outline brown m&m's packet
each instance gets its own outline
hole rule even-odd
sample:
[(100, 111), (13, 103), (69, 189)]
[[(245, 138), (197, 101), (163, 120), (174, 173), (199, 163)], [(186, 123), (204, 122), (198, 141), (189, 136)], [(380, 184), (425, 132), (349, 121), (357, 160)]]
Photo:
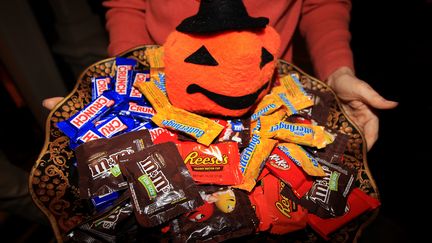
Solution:
[(103, 138), (95, 140), (82, 144), (76, 149), (76, 153), (79, 177), (80, 198), (89, 198), (95, 196), (102, 196), (112, 192), (119, 191), (127, 188), (127, 184), (121, 173), (118, 163), (118, 157), (120, 156), (134, 153), (152, 145), (151, 139), (147, 130), (126, 133), (109, 139)]
[(329, 235), (344, 225), (365, 212), (373, 210), (380, 206), (379, 200), (368, 195), (359, 189), (355, 187), (352, 191), (348, 197), (347, 208), (347, 212), (343, 215), (339, 217), (326, 219), (321, 218), (313, 214), (308, 214), (308, 224), (321, 236), (325, 239), (329, 241)]
[(219, 242), (233, 238), (248, 235), (254, 232), (258, 224), (258, 220), (256, 216), (246, 193), (240, 190), (227, 187), (205, 186), (199, 186), (201, 195), (204, 201), (203, 205), (188, 213), (172, 221), (170, 227), (171, 233), (173, 238), (173, 242), (203, 242), (208, 241), (215, 242)]
[(302, 205), (303, 207), (307, 208), (309, 212), (323, 218), (330, 218), (343, 215), (345, 213), (347, 198), (354, 186), (355, 176), (354, 170), (342, 165), (333, 164), (318, 158), (316, 158), (320, 163), (326, 175), (323, 177), (318, 177), (316, 178), (312, 187), (306, 195), (299, 200), (292, 192), (288, 197)]
[(240, 184), (243, 179), (243, 175), (240, 170), (240, 156), (237, 142), (224, 142), (212, 144), (208, 147), (195, 142), (177, 142), (176, 144), (186, 166), (195, 182), (199, 184), (235, 185)]
[(139, 224), (145, 227), (150, 227), (159, 225), (177, 216), (190, 211), (201, 205), (203, 202), (198, 191), (197, 187), (184, 164), (175, 144), (170, 142), (154, 145), (136, 153), (119, 158), (121, 170), (127, 178), (128, 185), (131, 193), (132, 203), (137, 220)]

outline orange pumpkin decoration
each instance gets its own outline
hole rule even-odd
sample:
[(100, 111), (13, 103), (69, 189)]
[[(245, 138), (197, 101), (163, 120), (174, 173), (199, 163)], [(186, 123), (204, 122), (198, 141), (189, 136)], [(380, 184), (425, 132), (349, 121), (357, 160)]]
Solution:
[[(280, 38), (277, 32), (269, 25), (264, 28), (247, 30), (230, 30), (213, 33), (184, 33), (176, 31), (170, 34), (164, 46), (164, 59), (166, 79), (166, 88), (169, 100), (175, 106), (198, 114), (237, 117), (242, 116), (252, 109), (254, 104), (258, 101), (269, 91), (276, 62), (276, 58), (280, 43)], [(252, 20), (262, 20), (258, 18)]]

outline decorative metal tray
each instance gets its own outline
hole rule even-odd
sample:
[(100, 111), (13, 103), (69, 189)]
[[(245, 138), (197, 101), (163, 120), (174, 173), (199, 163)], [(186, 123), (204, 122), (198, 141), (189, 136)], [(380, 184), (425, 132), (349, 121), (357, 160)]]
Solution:
[[(34, 201), (49, 219), (57, 241), (62, 242), (66, 233), (85, 220), (91, 218), (87, 204), (79, 198), (79, 193), (74, 166), (75, 158), (74, 152), (69, 148), (69, 139), (57, 128), (56, 123), (67, 119), (81, 109), (91, 101), (91, 77), (104, 76), (114, 73), (114, 58), (108, 58), (92, 65), (85, 69), (78, 79), (73, 91), (52, 110), (47, 119), (45, 143), (39, 156), (32, 169), (29, 179), (30, 192)], [(348, 119), (336, 96), (336, 102), (330, 111), (326, 126), (332, 129), (337, 130), (349, 136), (349, 141), (344, 156), (346, 165), (358, 171), (355, 186), (375, 198), (379, 198), (378, 190), (369, 170), (366, 157), (366, 146), (364, 137), (356, 125)], [(331, 242), (349, 242), (356, 241), (360, 235), (364, 227), (376, 217), (378, 209), (371, 213), (365, 214), (348, 224), (332, 235)], [(304, 87), (314, 90), (332, 91), (326, 84), (310, 76), (295, 66), (279, 59), (277, 70), (279, 75), (284, 75), (293, 70), (297, 71), (302, 74), (301, 81)], [(305, 230), (284, 236), (283, 241), (302, 242), (317, 242), (323, 240), (307, 227)], [(140, 65), (149, 66), (145, 54), (146, 50), (159, 47), (158, 46), (142, 46), (125, 52), (120, 56), (127, 57), (132, 57), (140, 61)]]

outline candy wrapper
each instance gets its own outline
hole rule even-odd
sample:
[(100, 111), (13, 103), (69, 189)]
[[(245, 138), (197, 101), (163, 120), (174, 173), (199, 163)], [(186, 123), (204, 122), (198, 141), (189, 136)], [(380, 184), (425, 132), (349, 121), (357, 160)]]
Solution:
[(172, 221), (170, 229), (172, 234), (173, 242), (187, 242), (206, 241), (219, 242), (233, 238), (248, 235), (254, 232), (258, 224), (258, 221), (246, 193), (242, 191), (225, 187), (203, 186), (199, 186), (201, 195), (204, 201), (204, 205)]

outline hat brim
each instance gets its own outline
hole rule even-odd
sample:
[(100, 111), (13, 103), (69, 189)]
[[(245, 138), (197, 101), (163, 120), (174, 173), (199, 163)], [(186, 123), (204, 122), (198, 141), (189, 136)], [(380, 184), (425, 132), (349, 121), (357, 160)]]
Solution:
[(260, 17), (256, 18), (243, 16), (244, 17), (217, 19), (211, 18), (204, 16), (199, 16), (195, 15), (185, 19), (176, 27), (176, 30), (180, 32), (194, 34), (204, 34), (220, 32), (234, 30), (252, 30), (261, 28), (265, 28), (269, 23), (269, 19), (264, 17)]

